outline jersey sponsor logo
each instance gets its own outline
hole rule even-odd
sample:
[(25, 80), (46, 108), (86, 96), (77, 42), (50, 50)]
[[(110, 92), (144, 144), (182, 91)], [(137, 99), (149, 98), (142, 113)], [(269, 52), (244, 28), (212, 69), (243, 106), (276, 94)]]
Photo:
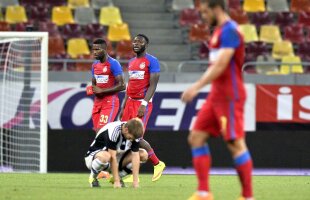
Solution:
[(107, 83), (109, 79), (109, 75), (95, 75), (96, 81), (98, 83)]
[(219, 53), (219, 50), (221, 49), (211, 49), (209, 55), (209, 61), (212, 62), (216, 61), (218, 57)]
[(140, 69), (144, 69), (146, 65), (144, 61), (143, 63), (142, 63), (139, 65)]
[(145, 71), (129, 71), (129, 78), (132, 79), (144, 79), (144, 77)]

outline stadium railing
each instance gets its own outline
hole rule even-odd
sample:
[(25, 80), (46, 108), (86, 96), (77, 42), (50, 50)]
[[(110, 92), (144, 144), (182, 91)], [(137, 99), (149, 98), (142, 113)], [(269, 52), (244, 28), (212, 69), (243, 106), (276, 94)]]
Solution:
[[(93, 62), (93, 60), (79, 59), (48, 59), (48, 64), (50, 65), (55, 64), (59, 64), (63, 66), (62, 69), (64, 71), (68, 71), (68, 67), (70, 64), (83, 63), (89, 63), (91, 67), (91, 65)], [(166, 62), (160, 61), (159, 61), (161, 68), (162, 71), (167, 72), (168, 70), (168, 66)], [(129, 63), (128, 62), (128, 60), (117, 60), (119, 61), (121, 65)]]

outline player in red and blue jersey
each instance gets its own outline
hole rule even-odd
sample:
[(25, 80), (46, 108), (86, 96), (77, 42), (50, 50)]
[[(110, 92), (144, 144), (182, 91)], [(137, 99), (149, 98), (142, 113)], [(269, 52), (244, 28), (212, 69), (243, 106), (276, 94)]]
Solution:
[(125, 90), (125, 86), (122, 68), (118, 61), (110, 57), (107, 53), (107, 44), (105, 40), (101, 39), (96, 39), (93, 43), (92, 47), (92, 51), (93, 55), (96, 60), (92, 66), (92, 91), (95, 95), (95, 98), (93, 107), (92, 114), (93, 125), (96, 132), (108, 123), (114, 121), (118, 112), (119, 108), (119, 103), (118, 92), (124, 90)]
[[(152, 99), (156, 89), (159, 78), (160, 66), (157, 58), (147, 53), (146, 51), (149, 41), (146, 35), (138, 34), (133, 41), (133, 49), (136, 54), (136, 57), (130, 60), (128, 66), (129, 80), (128, 85), (126, 90), (126, 94), (121, 108), (120, 117), (122, 121), (127, 121), (133, 118), (137, 117), (141, 118), (144, 124), (144, 128), (146, 129), (147, 123), (152, 111)], [(144, 149), (148, 152), (149, 159), (152, 163), (154, 167), (154, 174), (151, 181), (157, 181), (161, 177), (162, 173), (165, 168), (165, 163), (159, 160), (154, 151), (148, 142), (143, 139), (140, 142), (140, 147)]]
[(244, 106), (246, 98), (246, 94), (242, 76), (242, 68), (244, 57), (244, 42), (243, 37), (238, 30), (237, 24), (229, 18), (225, 10), (225, 5), (224, 0), (208, 0), (208, 22), (212, 22), (217, 25), (210, 40), (209, 45), (210, 50), (209, 57), (210, 65), (202, 77), (183, 93), (181, 98), (185, 102), (190, 102), (195, 98), (201, 88), (210, 83), (212, 84), (210, 93), (202, 107), (198, 112), (196, 120), (188, 138), (189, 143), (192, 148), (193, 165), (195, 169), (198, 180), (198, 190), (190, 198), (190, 200), (214, 200), (209, 188), (209, 172), (211, 164), (211, 157), (209, 148), (206, 142), (209, 137), (213, 137), (222, 136), (234, 160), (235, 166), (238, 173), (242, 188), (242, 196), (239, 200), (253, 200), (252, 181), (252, 172), (253, 164), (245, 140), (243, 113), (244, 113)]

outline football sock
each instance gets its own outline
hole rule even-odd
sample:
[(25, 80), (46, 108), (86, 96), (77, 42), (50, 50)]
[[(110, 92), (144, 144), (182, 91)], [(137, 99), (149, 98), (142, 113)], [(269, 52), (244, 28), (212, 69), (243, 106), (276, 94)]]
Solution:
[(106, 169), (109, 165), (109, 163), (108, 162), (104, 163), (103, 163), (97, 158), (92, 161), (91, 172), (91, 176), (92, 174), (93, 178), (96, 178), (98, 173), (104, 169)]
[(195, 169), (198, 181), (198, 188), (197, 190), (201, 192), (202, 191), (209, 191), (209, 173), (211, 165), (211, 157), (209, 147), (207, 144), (201, 147), (192, 148), (193, 165)]
[(120, 170), (119, 174), (121, 178), (126, 176), (127, 175), (132, 173), (132, 163), (127, 164), (124, 168), (121, 169), (123, 170)]
[(153, 165), (154, 166), (158, 164), (159, 162), (159, 160), (155, 153), (153, 149), (152, 148), (149, 152), (148, 150), (148, 155), (149, 161), (150, 159)]
[(252, 171), (253, 165), (251, 157), (249, 152), (247, 151), (245, 152), (234, 159), (236, 169), (241, 183), (242, 189), (242, 196), (246, 198), (249, 198), (253, 197), (252, 182)]

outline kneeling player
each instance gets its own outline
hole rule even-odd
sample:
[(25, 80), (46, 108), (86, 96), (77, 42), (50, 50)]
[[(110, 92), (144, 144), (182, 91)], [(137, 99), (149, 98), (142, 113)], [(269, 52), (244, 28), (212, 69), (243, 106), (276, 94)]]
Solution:
[[(146, 152), (142, 150), (139, 152), (139, 142), (144, 132), (142, 123), (140, 119), (135, 118), (125, 122), (121, 122), (119, 121), (110, 123), (100, 129), (90, 147), (85, 157), (85, 161), (87, 168), (91, 170), (89, 181), (91, 187), (99, 187), (99, 183), (97, 177), (98, 173), (103, 170), (111, 169), (113, 175), (114, 181), (114, 187), (117, 188), (121, 187), (121, 185), (119, 173), (119, 169), (121, 169), (123, 174), (125, 174), (123, 170), (128, 173), (128, 169), (132, 168), (133, 180), (133, 187), (139, 187), (138, 177), (139, 173), (140, 161), (140, 156), (142, 161), (147, 157)], [(119, 168), (119, 162), (121, 167)]]

